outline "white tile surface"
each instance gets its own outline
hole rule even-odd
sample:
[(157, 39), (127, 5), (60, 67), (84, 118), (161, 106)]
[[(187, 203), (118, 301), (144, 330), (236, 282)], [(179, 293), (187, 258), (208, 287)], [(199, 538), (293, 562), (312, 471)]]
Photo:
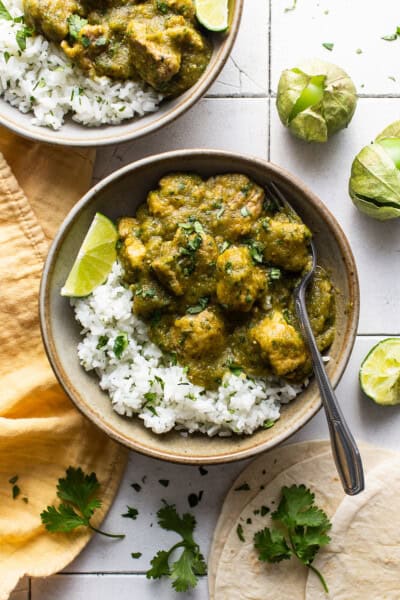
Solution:
[[(290, 4), (292, 0), (272, 0), (272, 88), (275, 92), (282, 69), (294, 67), (301, 59), (315, 57), (341, 65), (352, 77), (360, 93), (369, 95), (400, 94), (400, 81), (399, 62), (400, 40), (390, 42), (380, 39), (385, 35), (394, 33), (399, 22), (399, 6), (397, 0), (383, 0), (379, 3), (369, 0), (298, 0), (296, 10), (284, 13), (284, 9)], [(326, 43), (334, 43), (333, 51), (326, 50), (321, 44)], [(388, 78), (395, 76), (396, 82)], [(356, 53), (358, 49), (362, 50), (361, 54)]]
[[(379, 97), (362, 99), (350, 128), (337, 136), (324, 146), (310, 146), (292, 138), (281, 125), (272, 102), (270, 124), (267, 94), (269, 86), (269, 11), (272, 15), (271, 61), (272, 65), (271, 88), (275, 90), (281, 70), (296, 63), (301, 57), (318, 56), (338, 63), (349, 71), (364, 96), (400, 95), (400, 41), (384, 42), (380, 37), (395, 30), (399, 22), (398, 0), (384, 0), (378, 5), (370, 0), (298, 0), (296, 11), (284, 12), (293, 0), (246, 0), (241, 30), (230, 60), (207, 97), (175, 123), (155, 134), (131, 144), (99, 150), (95, 173), (95, 181), (129, 162), (151, 154), (182, 147), (217, 147), (267, 157), (269, 148), (271, 158), (303, 179), (326, 203), (342, 225), (352, 245), (360, 273), (362, 301), (360, 331), (349, 366), (337, 390), (343, 409), (356, 436), (373, 444), (399, 450), (400, 411), (396, 408), (379, 408), (362, 396), (359, 390), (357, 376), (362, 359), (379, 338), (378, 334), (400, 334), (399, 300), (400, 296), (400, 222), (379, 223), (362, 216), (353, 206), (347, 195), (347, 181), (354, 155), (385, 126), (399, 117), (399, 100)], [(115, 502), (104, 524), (104, 529), (128, 534), (124, 541), (116, 542), (96, 536), (80, 556), (61, 574), (45, 580), (32, 580), (30, 596), (26, 584), (11, 600), (128, 600), (137, 600), (189, 598), (205, 600), (207, 596), (206, 580), (202, 579), (194, 595), (178, 595), (171, 590), (169, 582), (155, 583), (146, 580), (144, 574), (151, 558), (157, 551), (173, 543), (176, 537), (158, 528), (155, 516), (163, 498), (176, 504), (180, 511), (189, 510), (187, 494), (203, 490), (203, 500), (193, 511), (198, 521), (196, 536), (203, 551), (207, 555), (214, 525), (225, 493), (245, 463), (207, 468), (208, 474), (201, 477), (198, 468), (167, 464), (132, 453), (126, 474)], [(322, 412), (289, 441), (327, 437), (327, 427)], [(137, 521), (122, 518), (128, 504), (139, 509)], [(145, 475), (146, 479), (139, 494), (130, 487), (131, 482), (140, 482)], [(321, 47), (322, 42), (335, 42), (334, 52), (329, 52)], [(139, 551), (144, 553), (139, 560), (133, 560), (129, 554)], [(170, 480), (168, 488), (159, 485), (160, 478)]]
[(244, 0), (244, 6), (241, 26), (231, 55), (217, 81), (210, 90), (208, 94), (223, 96), (267, 95), (269, 86), (268, 59), (268, 47), (269, 41), (268, 37), (269, 23), (269, 4), (267, 0)]
[(43, 580), (33, 580), (31, 600), (109, 600), (118, 598), (118, 600), (126, 599), (133, 600), (153, 600), (158, 597), (163, 599), (174, 600), (185, 598), (189, 600), (204, 600), (207, 596), (207, 583), (204, 577), (194, 592), (186, 594), (181, 594), (171, 591), (166, 581), (158, 582), (149, 581), (143, 576), (133, 576), (95, 575), (69, 576), (59, 575)]
[(207, 98), (202, 100), (181, 118), (160, 131), (138, 140), (118, 147), (105, 148), (99, 151), (95, 169), (94, 177), (96, 181), (128, 163), (149, 155), (176, 149), (202, 147), (223, 149), (252, 154), (263, 157), (267, 157), (268, 137), (268, 106), (269, 100), (265, 98), (239, 98), (235, 99), (221, 98)]

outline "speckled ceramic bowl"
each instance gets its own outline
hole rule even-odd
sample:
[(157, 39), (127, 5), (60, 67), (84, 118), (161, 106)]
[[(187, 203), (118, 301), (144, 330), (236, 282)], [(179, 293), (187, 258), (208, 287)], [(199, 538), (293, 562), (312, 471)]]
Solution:
[(45, 127), (38, 127), (31, 123), (32, 114), (23, 114), (0, 97), (0, 123), (16, 133), (34, 140), (54, 144), (70, 146), (100, 146), (120, 143), (142, 137), (161, 128), (178, 117), (186, 111), (201, 98), (216, 79), (228, 58), (237, 35), (239, 28), (244, 0), (229, 0), (230, 12), (230, 24), (228, 32), (212, 34), (214, 49), (210, 62), (205, 72), (195, 85), (183, 94), (176, 98), (162, 102), (158, 111), (138, 119), (129, 120), (118, 125), (111, 125), (95, 127), (85, 127), (68, 118), (60, 130), (54, 131)]
[(78, 250), (95, 213), (99, 211), (114, 219), (120, 216), (132, 214), (163, 175), (176, 171), (191, 171), (207, 177), (226, 172), (243, 172), (261, 185), (273, 180), (285, 191), (293, 206), (314, 234), (320, 262), (329, 271), (337, 291), (337, 335), (330, 351), (329, 374), (334, 386), (338, 383), (348, 361), (356, 335), (359, 313), (359, 288), (355, 262), (347, 240), (335, 219), (322, 202), (296, 178), (279, 167), (262, 160), (221, 151), (201, 150), (172, 152), (144, 159), (119, 170), (96, 186), (74, 207), (65, 220), (50, 250), (43, 273), (40, 297), (40, 312), (43, 337), (48, 356), (56, 375), (66, 392), (81, 411), (111, 437), (132, 449), (159, 458), (177, 462), (199, 464), (227, 462), (246, 458), (273, 447), (285, 440), (303, 426), (322, 406), (315, 381), (291, 403), (283, 407), (280, 419), (272, 429), (259, 431), (251, 436), (233, 436), (229, 438), (211, 438), (198, 434), (184, 438), (177, 432), (161, 435), (157, 435), (146, 429), (139, 418), (123, 418), (113, 411), (108, 395), (100, 390), (97, 377), (84, 371), (79, 363), (76, 348), (80, 339), (79, 326), (75, 320), (67, 298), (61, 297), (60, 290), (66, 279)]

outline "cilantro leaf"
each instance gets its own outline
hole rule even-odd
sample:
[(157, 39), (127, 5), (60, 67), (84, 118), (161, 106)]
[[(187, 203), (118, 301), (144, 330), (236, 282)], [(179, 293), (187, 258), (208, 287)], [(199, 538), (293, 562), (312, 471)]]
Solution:
[(170, 574), (169, 560), (170, 552), (162, 550), (163, 551), (158, 551), (156, 555), (152, 559), (150, 564), (152, 568), (147, 571), (146, 576), (149, 580), (151, 578), (156, 579), (160, 578), (164, 576), (169, 576)]
[(69, 32), (70, 36), (74, 39), (78, 39), (79, 34), (83, 27), (87, 25), (88, 24), (88, 20), (80, 17), (80, 16), (76, 14), (72, 14), (67, 20), (69, 28)]
[[(207, 570), (206, 564), (203, 556), (200, 551), (199, 545), (194, 541), (193, 536), (194, 530), (196, 526), (196, 521), (193, 515), (186, 513), (181, 516), (178, 514), (174, 505), (165, 504), (157, 513), (158, 523), (163, 529), (177, 533), (182, 539), (168, 550), (161, 550), (155, 555), (151, 561), (151, 567), (146, 574), (147, 578), (152, 578), (157, 579), (167, 575), (171, 580), (173, 588), (179, 592), (185, 592), (197, 585), (197, 580), (198, 576), (205, 575)], [(183, 549), (180, 555), (170, 566), (170, 559), (172, 554), (178, 549)]]
[(192, 535), (196, 525), (196, 520), (194, 516), (189, 513), (185, 513), (182, 517), (179, 516), (174, 505), (166, 505), (160, 509), (157, 514), (159, 526), (168, 531), (173, 531), (180, 535), (187, 544), (194, 544)]
[(256, 533), (254, 537), (254, 545), (259, 553), (259, 560), (274, 563), (291, 558), (292, 553), (285, 539), (284, 535), (277, 530), (266, 528)]
[(254, 544), (259, 556), (259, 560), (274, 563), (296, 556), (299, 561), (309, 568), (318, 576), (325, 591), (329, 592), (326, 583), (322, 575), (312, 564), (320, 548), (330, 543), (330, 538), (327, 534), (331, 527), (331, 523), (328, 517), (315, 503), (315, 495), (303, 485), (293, 485), (289, 487), (283, 487), (281, 499), (277, 509), (270, 517), (280, 525), (280, 530), (266, 528), (256, 533), (254, 537)]
[(82, 516), (78, 515), (70, 505), (60, 504), (58, 509), (54, 506), (49, 506), (46, 510), (41, 513), (41, 519), (47, 530), (53, 532), (69, 532), (78, 527), (86, 525), (86, 521)]
[(66, 478), (60, 478), (57, 487), (57, 494), (60, 499), (74, 504), (79, 510), (85, 518), (89, 519), (93, 514), (95, 509), (101, 507), (101, 501), (96, 498), (89, 500), (93, 495), (98, 492), (100, 485), (95, 474), (85, 475), (80, 467), (76, 469), (70, 466), (66, 472)]
[(100, 486), (95, 473), (85, 474), (79, 466), (79, 468), (69, 467), (66, 472), (66, 477), (58, 479), (57, 491), (57, 495), (63, 502), (59, 505), (58, 509), (54, 506), (49, 506), (41, 514), (41, 519), (47, 530), (53, 532), (69, 532), (78, 527), (85, 526), (98, 533), (108, 537), (119, 538), (124, 538), (124, 535), (117, 535), (106, 533), (98, 529), (91, 524), (90, 520), (94, 513), (95, 509), (100, 508), (102, 504), (101, 500), (96, 497), (92, 497), (99, 491)]

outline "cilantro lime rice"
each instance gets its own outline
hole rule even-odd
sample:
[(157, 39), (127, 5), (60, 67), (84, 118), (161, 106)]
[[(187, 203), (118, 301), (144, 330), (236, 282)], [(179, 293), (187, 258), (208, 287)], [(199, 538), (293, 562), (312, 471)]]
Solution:
[(123, 268), (116, 262), (105, 284), (99, 286), (89, 297), (72, 300), (76, 319), (82, 326), (83, 339), (78, 347), (79, 360), (86, 371), (95, 371), (99, 378), (100, 387), (109, 394), (114, 410), (121, 415), (129, 417), (138, 415), (147, 427), (157, 434), (165, 433), (175, 428), (190, 433), (199, 431), (210, 436), (226, 436), (243, 433), (250, 434), (261, 427), (268, 426), (279, 418), (281, 404), (290, 402), (304, 389), (304, 385), (294, 385), (275, 378), (263, 379), (251, 379), (242, 374), (228, 373), (217, 390), (209, 391), (193, 384), (188, 380), (184, 367), (174, 363), (173, 357), (167, 357), (148, 337), (146, 324), (132, 313), (132, 291), (123, 285)]

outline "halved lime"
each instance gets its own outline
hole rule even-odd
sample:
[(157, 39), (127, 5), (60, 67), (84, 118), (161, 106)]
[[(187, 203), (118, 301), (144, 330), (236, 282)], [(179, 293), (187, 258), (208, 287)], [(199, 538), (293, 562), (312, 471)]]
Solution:
[(228, 27), (228, 14), (229, 16), (228, 0), (195, 0), (196, 16), (200, 23), (207, 29), (211, 31), (225, 31)]
[(117, 257), (116, 244), (118, 237), (117, 229), (111, 220), (100, 213), (96, 213), (79, 251), (65, 284), (61, 291), (61, 295), (71, 297), (80, 297), (89, 295), (97, 287), (103, 283), (107, 278)]
[(366, 395), (378, 404), (383, 405), (393, 405), (400, 404), (400, 337), (398, 338), (389, 338), (382, 341), (373, 347), (362, 363), (359, 376), (361, 388)]

